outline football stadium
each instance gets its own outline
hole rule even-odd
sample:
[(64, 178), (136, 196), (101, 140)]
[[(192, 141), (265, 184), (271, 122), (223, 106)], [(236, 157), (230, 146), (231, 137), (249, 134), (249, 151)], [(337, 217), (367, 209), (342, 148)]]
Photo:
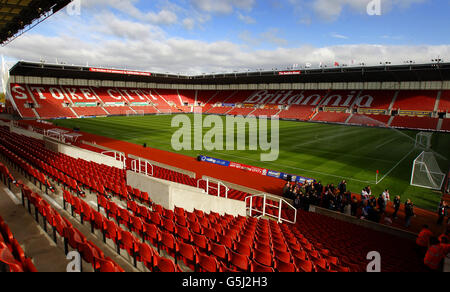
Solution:
[[(220, 73), (178, 73), (167, 63), (167, 73), (152, 69), (152, 64), (134, 65), (118, 57), (121, 67), (101, 61), (83, 65), (15, 57), (40, 48), (27, 45), (35, 25), (42, 33), (72, 17), (69, 12), (79, 12), (78, 1), (4, 1), (0, 6), (0, 38), (8, 63), (3, 59), (2, 85), (5, 98), (0, 116), (0, 267), (2, 272), (177, 272), (181, 273), (364, 272), (416, 272), (449, 271), (448, 205), (450, 198), (450, 62), (441, 55), (422, 62), (347, 64), (332, 61), (332, 65), (295, 64), (286, 68), (236, 70)], [(245, 9), (237, 5), (239, 17), (251, 24), (251, 18), (244, 18)], [(50, 56), (61, 56), (55, 47)], [(197, 286), (191, 281), (178, 286)], [(215, 55), (219, 61), (222, 53), (218, 48)], [(133, 25), (123, 20), (120, 25)]]

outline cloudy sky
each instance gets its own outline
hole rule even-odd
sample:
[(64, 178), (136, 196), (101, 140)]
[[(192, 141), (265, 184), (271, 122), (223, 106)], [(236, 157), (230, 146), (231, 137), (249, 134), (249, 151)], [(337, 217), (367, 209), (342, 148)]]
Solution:
[[(317, 67), (320, 63), (333, 65), (336, 61), (342, 64), (376, 64), (387, 61), (400, 64), (407, 60), (426, 63), (438, 56), (450, 62), (450, 0), (197, 0), (77, 0), (82, 4), (62, 11), (0, 50), (10, 65), (19, 60), (57, 62), (72, 64), (187, 74), (226, 72), (275, 68), (285, 69), (296, 63), (303, 67), (307, 62)], [(381, 15), (368, 15), (368, 4), (370, 14), (380, 11)]]

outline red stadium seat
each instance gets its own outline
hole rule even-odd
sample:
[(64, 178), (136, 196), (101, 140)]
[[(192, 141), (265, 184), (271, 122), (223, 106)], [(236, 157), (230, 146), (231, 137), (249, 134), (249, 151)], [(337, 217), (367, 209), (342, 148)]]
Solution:
[(277, 270), (279, 272), (288, 272), (292, 273), (293, 272), (297, 272), (297, 270), (294, 264), (290, 263), (286, 263), (278, 260), (275, 260), (275, 270)]
[(198, 271), (201, 272), (207, 272), (214, 273), (219, 272), (220, 269), (219, 264), (215, 258), (214, 257), (210, 257), (201, 253), (199, 253), (198, 256), (198, 264), (199, 268)]
[(250, 263), (249, 259), (247, 256), (236, 253), (237, 252), (230, 251), (228, 259), (228, 262), (234, 266), (235, 267), (244, 272), (245, 272), (249, 271)]
[(275, 272), (273, 268), (271, 267), (266, 266), (258, 264), (257, 262), (252, 262), (250, 272), (255, 273), (266, 273)]
[(185, 243), (181, 241), (177, 241), (178, 251), (177, 258), (182, 260), (185, 264), (187, 266), (192, 270), (196, 269), (197, 262), (197, 258), (198, 258), (196, 249), (191, 245)]

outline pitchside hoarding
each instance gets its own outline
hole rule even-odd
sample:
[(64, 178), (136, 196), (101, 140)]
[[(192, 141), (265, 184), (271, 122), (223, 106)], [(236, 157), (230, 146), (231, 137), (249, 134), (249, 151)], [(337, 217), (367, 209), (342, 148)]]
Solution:
[(311, 181), (315, 182), (315, 179), (299, 176), (294, 175), (266, 169), (233, 162), (228, 161), (210, 157), (201, 155), (200, 157), (200, 161), (233, 168), (239, 169), (253, 173), (259, 174), (263, 176), (267, 176), (287, 181), (288, 177), (292, 177), (292, 181), (295, 182), (303, 183)]

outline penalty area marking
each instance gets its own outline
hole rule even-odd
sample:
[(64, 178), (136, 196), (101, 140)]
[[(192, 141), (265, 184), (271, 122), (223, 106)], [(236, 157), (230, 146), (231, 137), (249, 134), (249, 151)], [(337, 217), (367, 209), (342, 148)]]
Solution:
[(377, 186), (379, 184), (393, 171), (408, 157), (416, 150), (414, 148), (404, 157), (385, 175), (377, 182), (376, 181)]
[(384, 143), (376, 147), (376, 149), (379, 149), (388, 144), (398, 139), (400, 137), (396, 137), (392, 139), (387, 141), (387, 142)]

